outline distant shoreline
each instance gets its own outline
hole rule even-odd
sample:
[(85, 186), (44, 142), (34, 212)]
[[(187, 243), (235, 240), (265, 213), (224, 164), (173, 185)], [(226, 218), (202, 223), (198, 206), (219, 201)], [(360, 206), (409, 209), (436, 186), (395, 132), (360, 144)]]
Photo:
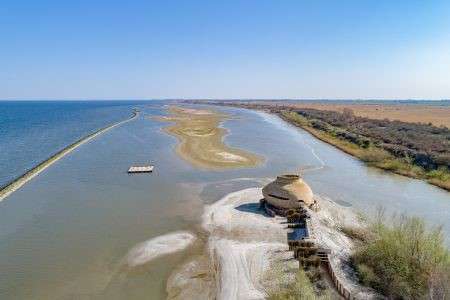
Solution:
[(92, 133), (80, 139), (54, 154), (31, 169), (10, 182), (3, 186), (0, 190), (0, 202), (2, 201), (11, 194), (20, 188), (33, 178), (38, 175), (54, 163), (62, 158), (80, 146), (109, 130), (132, 120), (138, 117), (139, 113), (134, 111), (131, 117), (129, 118), (99, 129)]
[[(204, 104), (226, 106), (265, 111), (272, 114), (276, 115), (282, 119), (287, 123), (306, 131), (318, 139), (329, 144), (346, 153), (366, 163), (367, 165), (400, 175), (408, 177), (422, 180), (430, 184), (450, 192), (450, 187), (449, 172), (439, 170), (426, 172), (414, 164), (406, 162), (380, 148), (374, 147), (364, 148), (358, 145), (331, 135), (325, 131), (316, 129), (311, 125), (309, 120), (297, 114), (291, 115), (294, 108), (282, 103), (279, 104), (267, 103), (235, 102), (207, 102), (191, 101), (187, 103), (200, 104)], [(368, 160), (366, 157), (370, 157), (374, 153), (376, 154), (380, 153), (387, 157), (379, 161)], [(444, 178), (443, 180), (439, 176)]]

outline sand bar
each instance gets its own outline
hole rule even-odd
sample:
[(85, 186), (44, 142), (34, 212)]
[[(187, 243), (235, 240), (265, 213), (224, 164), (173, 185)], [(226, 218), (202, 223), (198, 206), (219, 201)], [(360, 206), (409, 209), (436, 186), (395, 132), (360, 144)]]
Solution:
[(196, 237), (192, 233), (185, 231), (178, 231), (156, 237), (141, 243), (137, 245), (132, 249), (129, 252), (126, 258), (127, 263), (130, 267), (134, 267), (145, 264), (159, 257), (176, 252), (180, 251), (191, 245), (195, 241)]
[(191, 109), (172, 106), (169, 108), (170, 116), (158, 118), (161, 120), (174, 122), (175, 124), (164, 128), (165, 132), (176, 137), (180, 143), (176, 146), (176, 151), (179, 156), (197, 168), (217, 170), (223, 169), (252, 167), (262, 163), (264, 159), (258, 155), (239, 149), (228, 146), (223, 141), (224, 135), (229, 131), (218, 126), (229, 116), (208, 110)]

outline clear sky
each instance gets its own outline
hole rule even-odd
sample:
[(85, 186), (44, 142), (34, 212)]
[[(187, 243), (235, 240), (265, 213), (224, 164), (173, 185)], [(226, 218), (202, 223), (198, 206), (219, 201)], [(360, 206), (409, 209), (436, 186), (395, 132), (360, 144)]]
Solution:
[(104, 1), (88, 0), (58, 1), (38, 0), (2, 0), (0, 6), (0, 99), (119, 99), (182, 98), (387, 98), (450, 99), (450, 1), (417, 0), (361, 0), (349, 1), (291, 0), (158, 1), (112, 0)]

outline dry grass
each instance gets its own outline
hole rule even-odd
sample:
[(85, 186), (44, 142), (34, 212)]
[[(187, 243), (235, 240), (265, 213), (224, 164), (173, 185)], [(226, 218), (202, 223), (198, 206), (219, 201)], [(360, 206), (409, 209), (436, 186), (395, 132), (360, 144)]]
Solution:
[(426, 172), (421, 168), (407, 161), (395, 157), (383, 149), (372, 146), (364, 148), (345, 140), (340, 139), (327, 132), (313, 128), (308, 120), (304, 117), (294, 112), (284, 111), (279, 115), (286, 121), (302, 128), (310, 133), (317, 138), (347, 153), (360, 159), (369, 165), (398, 174), (409, 177), (423, 179), (434, 185), (450, 191), (450, 170), (444, 167), (434, 171)]
[(374, 119), (381, 119), (398, 120), (406, 122), (419, 123), (431, 123), (436, 126), (440, 126), (442, 125), (450, 128), (450, 107), (446, 106), (409, 105), (403, 104), (394, 105), (382, 104), (339, 104), (309, 103), (293, 104), (293, 106), (299, 108), (310, 108), (322, 110), (330, 110), (342, 112), (346, 109), (350, 109), (358, 116)]
[(271, 282), (275, 282), (272, 287), (266, 291), (268, 300), (332, 300), (331, 293), (326, 289), (319, 292), (312, 281), (317, 280), (320, 276), (314, 273), (306, 272), (300, 268), (294, 276), (289, 277), (289, 274), (286, 274), (284, 270), (282, 270), (276, 266), (272, 266), (271, 272), (269, 274)]
[(373, 234), (365, 228), (359, 227), (354, 227), (344, 226), (340, 228), (341, 233), (342, 232), (349, 237), (356, 240), (364, 242), (369, 240), (373, 238)]

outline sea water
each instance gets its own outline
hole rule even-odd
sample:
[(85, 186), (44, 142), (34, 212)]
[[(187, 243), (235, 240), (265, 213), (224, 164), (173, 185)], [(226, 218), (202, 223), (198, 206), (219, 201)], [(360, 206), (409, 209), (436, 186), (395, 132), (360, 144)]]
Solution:
[(139, 103), (128, 101), (0, 101), (0, 186), (4, 185), (61, 149), (98, 129), (127, 118), (131, 115), (131, 108)]

